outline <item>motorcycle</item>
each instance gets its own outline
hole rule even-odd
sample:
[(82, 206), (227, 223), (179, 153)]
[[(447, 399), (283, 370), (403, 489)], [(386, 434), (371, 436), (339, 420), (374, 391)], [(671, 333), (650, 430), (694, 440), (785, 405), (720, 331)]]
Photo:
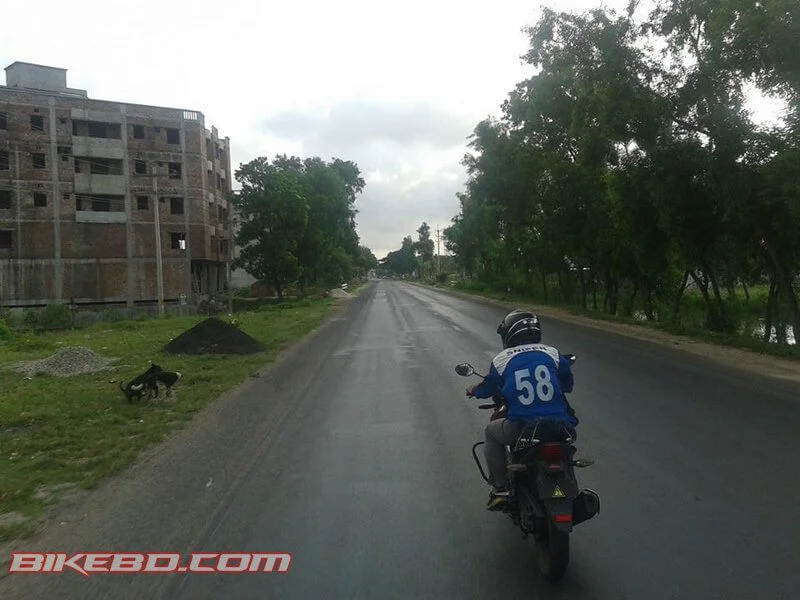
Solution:
[[(524, 537), (533, 536), (537, 552), (537, 563), (542, 576), (551, 581), (559, 581), (566, 571), (569, 561), (569, 535), (575, 526), (592, 518), (600, 512), (600, 499), (596, 492), (587, 488), (579, 491), (574, 469), (591, 466), (594, 461), (587, 459), (575, 459), (576, 448), (570, 433), (560, 421), (543, 418), (524, 423), (514, 447), (506, 446), (507, 499), (503, 510), (522, 531)], [(480, 404), (479, 409), (495, 409), (494, 419), (505, 404), (502, 397), (495, 393), (493, 404)], [(456, 373), (461, 376), (481, 375), (467, 362), (455, 366)], [(488, 484), (489, 480), (475, 450), (486, 442), (480, 441), (472, 446), (472, 454), (481, 475)], [(572, 365), (576, 359), (575, 355), (566, 355)]]

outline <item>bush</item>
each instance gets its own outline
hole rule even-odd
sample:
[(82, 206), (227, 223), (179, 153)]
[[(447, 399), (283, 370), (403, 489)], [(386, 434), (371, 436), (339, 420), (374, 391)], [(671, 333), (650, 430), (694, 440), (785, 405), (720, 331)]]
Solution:
[(96, 312), (92, 311), (80, 311), (75, 314), (74, 323), (77, 328), (87, 327), (96, 323), (101, 320), (101, 313)]
[(126, 320), (126, 315), (122, 310), (115, 308), (107, 308), (102, 311), (101, 316), (101, 321), (111, 323), (115, 323)]
[(26, 309), (23, 314), (23, 324), (25, 328), (30, 329), (35, 329), (38, 324), (38, 313), (33, 309)]
[(72, 314), (68, 305), (61, 304), (50, 304), (38, 315), (38, 326), (43, 329), (68, 329), (72, 327), (73, 323)]
[(5, 323), (4, 321), (0, 320), (0, 341), (8, 341), (12, 338), (12, 333), (9, 327)]

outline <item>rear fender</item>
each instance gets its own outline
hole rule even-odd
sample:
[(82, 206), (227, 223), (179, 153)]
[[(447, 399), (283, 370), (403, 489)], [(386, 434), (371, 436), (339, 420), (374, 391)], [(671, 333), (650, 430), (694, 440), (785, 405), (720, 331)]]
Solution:
[(554, 527), (558, 530), (568, 533), (572, 531), (573, 525), (573, 503), (571, 499), (563, 499), (559, 500), (546, 500), (545, 503), (548, 520), (553, 523)]
[(563, 472), (559, 473), (547, 473), (547, 464), (551, 464), (555, 461), (544, 461), (538, 465), (538, 474), (536, 480), (536, 489), (538, 497), (545, 503), (551, 500), (557, 501), (562, 500), (571, 501), (578, 496), (579, 492), (577, 481), (571, 468), (566, 461), (562, 461)]

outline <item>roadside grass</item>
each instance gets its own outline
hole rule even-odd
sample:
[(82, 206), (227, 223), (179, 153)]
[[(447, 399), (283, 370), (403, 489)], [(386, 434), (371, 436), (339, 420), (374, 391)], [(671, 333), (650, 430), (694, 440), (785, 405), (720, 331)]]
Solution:
[[(589, 317), (598, 320), (621, 323), (659, 330), (675, 335), (681, 335), (702, 341), (719, 345), (739, 348), (792, 360), (800, 361), (800, 344), (790, 345), (764, 342), (762, 338), (744, 334), (724, 334), (712, 332), (705, 328), (705, 310), (702, 297), (698, 290), (687, 290), (681, 306), (681, 312), (679, 320), (675, 322), (666, 321), (650, 322), (632, 317), (611, 315), (592, 308), (583, 308), (561, 303), (551, 302), (546, 303), (522, 294), (499, 292), (483, 286), (447, 285), (436, 287), (454, 290), (471, 295), (504, 302), (553, 307), (577, 315)], [(741, 297), (730, 303), (729, 308), (737, 321), (745, 324), (746, 328), (753, 327), (763, 313), (766, 304), (768, 292), (767, 286), (755, 286), (749, 290), (750, 297), (749, 301)]]
[[(57, 500), (58, 492), (73, 486), (86, 489), (129, 466), (141, 451), (159, 441), (226, 390), (231, 389), (272, 359), (289, 343), (318, 327), (335, 303), (326, 298), (272, 304), (236, 314), (240, 329), (263, 343), (268, 350), (248, 356), (220, 355), (193, 356), (164, 354), (160, 349), (168, 342), (207, 317), (202, 316), (98, 324), (79, 330), (43, 334), (19, 333), (0, 343), (0, 510), (0, 540), (28, 536), (36, 530), (47, 506)], [(67, 378), (40, 376), (30, 379), (6, 369), (11, 363), (44, 358), (66, 346), (84, 346), (103, 356), (120, 358), (113, 370)], [(119, 389), (119, 380), (128, 381), (148, 368), (148, 359), (183, 374), (172, 399), (165, 399), (163, 392), (158, 399), (129, 404)]]

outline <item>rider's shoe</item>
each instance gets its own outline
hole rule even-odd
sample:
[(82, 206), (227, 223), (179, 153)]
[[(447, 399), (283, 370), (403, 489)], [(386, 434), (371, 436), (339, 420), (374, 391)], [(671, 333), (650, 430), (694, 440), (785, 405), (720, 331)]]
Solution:
[(509, 492), (504, 489), (495, 489), (490, 494), (489, 500), (487, 504), (487, 510), (492, 511), (502, 511), (507, 506), (509, 498)]

